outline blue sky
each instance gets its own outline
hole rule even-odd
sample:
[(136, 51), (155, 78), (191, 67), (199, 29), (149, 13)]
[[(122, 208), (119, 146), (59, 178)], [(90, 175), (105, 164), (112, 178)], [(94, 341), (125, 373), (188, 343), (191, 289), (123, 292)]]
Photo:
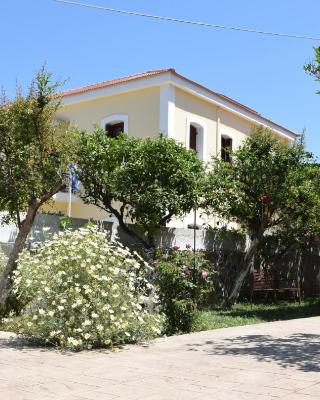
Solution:
[[(300, 133), (305, 127), (307, 148), (320, 157), (320, 96), (314, 93), (320, 85), (304, 73), (302, 66), (313, 57), (312, 46), (319, 46), (320, 42), (279, 38), (222, 30), (196, 27), (108, 13), (96, 10), (73, 7), (48, 0), (2, 0), (0, 4), (0, 55), (0, 83), (12, 97), (17, 80), (25, 88), (35, 73), (45, 62), (56, 78), (69, 78), (64, 88), (71, 88), (148, 70), (171, 66), (180, 73), (214, 90), (225, 94), (253, 108), (265, 116)], [(241, 26), (265, 30), (319, 36), (320, 0), (281, 0), (256, 1), (252, 0), (189, 0), (82, 0), (88, 3), (143, 12), (220, 24)]]

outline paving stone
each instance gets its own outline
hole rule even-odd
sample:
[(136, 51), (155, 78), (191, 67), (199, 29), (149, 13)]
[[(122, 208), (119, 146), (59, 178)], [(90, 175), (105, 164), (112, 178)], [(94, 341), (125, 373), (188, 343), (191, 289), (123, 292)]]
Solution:
[(0, 332), (0, 400), (163, 400), (265, 400), (269, 399), (302, 400), (320, 400), (320, 317), (305, 319), (267, 323), (255, 325), (222, 329), (159, 339), (146, 346), (128, 346), (120, 352), (98, 351), (76, 353), (60, 352), (55, 349), (44, 349), (23, 345), (11, 334)]
[(301, 390), (297, 391), (297, 395), (298, 394), (313, 396), (318, 396), (318, 400), (320, 397), (320, 384), (314, 384), (316, 385), (311, 385), (306, 388), (305, 388)]

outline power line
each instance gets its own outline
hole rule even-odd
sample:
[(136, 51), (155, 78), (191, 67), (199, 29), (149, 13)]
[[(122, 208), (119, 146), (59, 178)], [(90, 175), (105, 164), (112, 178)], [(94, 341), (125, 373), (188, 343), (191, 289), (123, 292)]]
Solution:
[(86, 3), (82, 3), (73, 1), (65, 0), (52, 0), (58, 3), (62, 3), (70, 5), (88, 8), (96, 9), (108, 12), (148, 18), (159, 20), (192, 25), (205, 27), (210, 28), (225, 29), (243, 32), (265, 35), (283, 37), (295, 39), (300, 39), (309, 40), (320, 41), (320, 37), (316, 37), (304, 35), (300, 35), (284, 33), (274, 32), (245, 28), (208, 23), (197, 21), (187, 20), (170, 17), (149, 14), (125, 10), (95, 5)]

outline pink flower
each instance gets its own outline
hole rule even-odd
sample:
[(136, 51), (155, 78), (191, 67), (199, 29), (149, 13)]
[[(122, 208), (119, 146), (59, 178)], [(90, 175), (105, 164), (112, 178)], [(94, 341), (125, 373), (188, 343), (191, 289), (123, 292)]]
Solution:
[(191, 244), (186, 244), (186, 249), (191, 249), (192, 245), (191, 247)]
[(188, 275), (190, 272), (188, 266), (184, 265), (183, 268), (183, 273), (184, 275)]
[(171, 248), (175, 251), (176, 251), (180, 249), (180, 246), (176, 245)]
[(202, 271), (201, 274), (201, 278), (204, 279), (207, 277), (207, 272), (206, 271)]

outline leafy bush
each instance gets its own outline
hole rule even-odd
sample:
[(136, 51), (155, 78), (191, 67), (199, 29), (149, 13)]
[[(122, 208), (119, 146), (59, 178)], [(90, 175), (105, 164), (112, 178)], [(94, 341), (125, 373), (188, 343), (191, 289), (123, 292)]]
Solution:
[(191, 245), (187, 245), (187, 250), (179, 251), (179, 247), (175, 247), (166, 254), (158, 254), (158, 258), (155, 263), (156, 269), (156, 282), (160, 292), (160, 300), (163, 312), (167, 315), (167, 332), (171, 334), (178, 332), (190, 332), (194, 316), (197, 309), (207, 305), (213, 290), (212, 280), (213, 272), (208, 262), (205, 258), (203, 252), (197, 251), (195, 255), (190, 249)]
[[(21, 308), (20, 304), (16, 297), (13, 293), (10, 293), (8, 299), (7, 304), (11, 311), (12, 309), (12, 313), (15, 314), (19, 313), (19, 312)], [(7, 264), (8, 259), (0, 247), (0, 279), (2, 275)], [(6, 313), (1, 313), (1, 315), (6, 315)]]
[(7, 262), (7, 258), (0, 247), (0, 276), (3, 272)]
[(92, 228), (84, 228), (73, 232), (67, 230), (56, 235), (51, 240), (40, 245), (32, 252), (24, 251), (20, 256), (14, 280), (14, 291), (25, 306), (14, 324), (18, 327), (18, 333), (57, 345), (75, 350), (86, 348), (111, 346), (115, 344), (134, 342), (151, 338), (160, 334), (161, 317), (153, 311), (157, 298), (152, 285), (146, 280), (152, 269), (137, 253), (133, 254), (119, 243), (108, 241), (105, 233), (99, 232)]

